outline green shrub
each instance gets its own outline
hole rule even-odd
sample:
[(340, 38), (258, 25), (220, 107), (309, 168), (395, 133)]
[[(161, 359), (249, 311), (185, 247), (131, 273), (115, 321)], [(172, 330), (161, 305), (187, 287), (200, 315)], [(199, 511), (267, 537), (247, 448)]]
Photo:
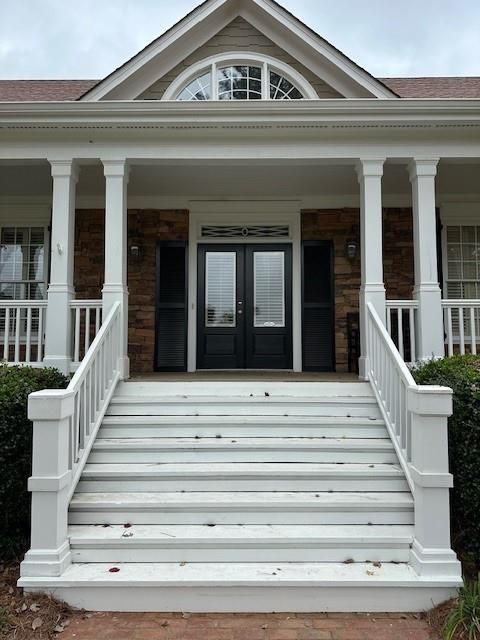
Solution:
[(24, 552), (28, 546), (30, 525), (30, 497), (27, 491), (27, 479), (31, 474), (32, 424), (27, 418), (27, 398), (30, 393), (47, 388), (65, 388), (69, 380), (56, 369), (24, 367), (11, 367), (0, 363), (0, 559), (10, 560)]
[(473, 569), (478, 571), (480, 567), (480, 356), (466, 355), (430, 361), (414, 369), (412, 373), (419, 384), (430, 384), (448, 386), (453, 389), (453, 414), (449, 421), (449, 447), (450, 469), (454, 476), (454, 488), (451, 494), (451, 513), (453, 546), (462, 559), (474, 563)]
[(445, 640), (455, 640), (455, 638), (464, 638), (470, 640), (478, 640), (480, 637), (480, 591), (478, 582), (466, 582), (464, 586), (459, 591), (459, 595), (454, 607), (448, 617), (445, 624)]

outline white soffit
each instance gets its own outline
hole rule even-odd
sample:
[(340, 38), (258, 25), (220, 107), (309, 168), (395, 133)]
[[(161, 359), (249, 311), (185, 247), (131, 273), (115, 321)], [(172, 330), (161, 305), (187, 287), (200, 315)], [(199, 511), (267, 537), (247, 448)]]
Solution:
[(273, 0), (207, 0), (178, 23), (113, 72), (79, 99), (83, 101), (112, 100), (133, 100), (214, 36), (236, 18), (241, 17), (287, 52), (342, 95), (348, 98), (397, 98), (396, 94), (305, 25)]

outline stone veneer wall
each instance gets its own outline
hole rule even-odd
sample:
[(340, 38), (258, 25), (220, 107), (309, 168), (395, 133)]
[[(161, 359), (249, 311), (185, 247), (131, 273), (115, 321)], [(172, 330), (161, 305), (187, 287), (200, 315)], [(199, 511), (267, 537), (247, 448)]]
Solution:
[[(140, 241), (144, 251), (142, 259), (137, 262), (130, 259), (128, 263), (129, 307), (129, 351), (132, 373), (149, 373), (153, 371), (155, 336), (155, 288), (156, 244), (158, 240), (188, 240), (188, 211), (129, 210), (128, 221), (129, 240)], [(347, 341), (347, 312), (358, 312), (358, 299), (360, 283), (360, 255), (350, 262), (345, 255), (346, 240), (354, 238), (359, 242), (359, 209), (333, 209), (327, 210), (306, 210), (302, 212), (302, 239), (307, 240), (331, 240), (334, 244), (336, 371), (346, 371), (348, 366)], [(410, 298), (413, 284), (413, 257), (412, 218), (410, 209), (398, 208), (384, 210), (384, 276), (388, 298)], [(77, 298), (100, 298), (104, 275), (104, 210), (78, 210), (76, 219), (74, 284)]]
[[(342, 372), (348, 370), (347, 312), (358, 312), (360, 280), (360, 257), (359, 252), (354, 260), (346, 259), (345, 248), (347, 240), (355, 239), (359, 246), (360, 230), (359, 209), (306, 210), (302, 212), (302, 240), (328, 240), (333, 242), (334, 252), (335, 337), (336, 355), (336, 370)], [(412, 218), (411, 209), (398, 208), (384, 210), (384, 279), (388, 298), (410, 298), (413, 286), (413, 249)]]
[[(128, 231), (129, 241), (140, 241), (143, 248), (143, 258), (139, 261), (128, 259), (129, 312), (129, 352), (131, 372), (135, 374), (153, 372), (155, 337), (155, 290), (156, 268), (156, 246), (158, 240), (188, 240), (188, 211), (138, 210), (128, 210)], [(104, 210), (82, 210), (77, 212), (76, 225), (74, 282), (77, 298), (100, 298), (104, 275)]]

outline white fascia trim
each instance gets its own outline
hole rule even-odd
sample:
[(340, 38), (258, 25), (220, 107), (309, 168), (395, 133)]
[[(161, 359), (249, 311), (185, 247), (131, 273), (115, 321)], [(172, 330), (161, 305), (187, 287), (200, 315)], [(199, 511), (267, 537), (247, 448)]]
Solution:
[(130, 60), (104, 79), (84, 96), (80, 98), (80, 101), (87, 102), (93, 102), (100, 100), (127, 79), (144, 65), (160, 54), (172, 44), (184, 35), (193, 27), (200, 22), (206, 19), (229, 0), (211, 0), (205, 2), (162, 35), (149, 44), (146, 48), (138, 53)]
[[(356, 64), (325, 40), (312, 31), (279, 5), (268, 0), (251, 0), (251, 2), (281, 24), (285, 25), (300, 39), (354, 81), (377, 98), (392, 99), (398, 99), (397, 95)], [(241, 12), (244, 18), (251, 20), (252, 16), (248, 13)]]
[(103, 125), (145, 125), (164, 126), (184, 124), (190, 127), (207, 124), (253, 124), (258, 123), (298, 125), (315, 124), (327, 125), (338, 124), (345, 126), (368, 123), (373, 125), (422, 124), (480, 125), (480, 99), (413, 99), (391, 100), (365, 99), (309, 99), (296, 101), (272, 100), (244, 101), (104, 101), (92, 103), (78, 102), (0, 103), (0, 128), (13, 126), (56, 125), (60, 127), (84, 125), (88, 126)]
[[(161, 100), (175, 100), (181, 89), (200, 75), (202, 71), (207, 71), (210, 66), (226, 63), (235, 64), (246, 64), (258, 63), (265, 64), (279, 72), (294, 84), (302, 93), (305, 99), (318, 99), (318, 95), (312, 85), (298, 72), (289, 65), (280, 61), (274, 57), (242, 51), (234, 51), (226, 53), (214, 55), (206, 58), (190, 66), (175, 79), (167, 89), (164, 94)], [(215, 78), (212, 78), (212, 82), (215, 82)], [(269, 95), (265, 99), (269, 100)]]

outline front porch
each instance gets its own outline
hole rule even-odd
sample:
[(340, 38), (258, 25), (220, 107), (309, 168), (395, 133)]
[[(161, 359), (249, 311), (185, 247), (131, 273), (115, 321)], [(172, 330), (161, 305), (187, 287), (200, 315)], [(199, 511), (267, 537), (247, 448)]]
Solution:
[[(2, 165), (3, 182), (0, 203), (0, 225), (3, 245), (0, 309), (0, 354), (8, 364), (55, 365), (67, 372), (75, 372), (101, 326), (102, 316), (112, 298), (124, 300), (129, 325), (125, 348), (133, 376), (161, 370), (194, 371), (203, 366), (198, 361), (198, 318), (202, 305), (198, 299), (198, 249), (206, 244), (229, 247), (284, 242), (292, 247), (291, 365), (285, 369), (354, 372), (364, 344), (360, 328), (366, 298), (372, 300), (406, 363), (429, 357), (477, 351), (480, 346), (478, 266), (480, 215), (475, 201), (477, 164), (444, 160), (412, 163), (409, 185), (407, 164), (396, 160), (332, 164), (258, 164), (253, 169), (240, 162), (222, 166), (207, 164), (147, 165), (116, 163), (81, 165), (66, 162), (52, 163), (53, 191), (49, 194), (48, 164)], [(162, 299), (160, 246), (173, 247), (184, 256), (184, 290), (169, 292), (177, 297), (175, 314)], [(305, 282), (318, 280), (317, 291), (306, 291)], [(112, 210), (102, 205), (105, 183)], [(251, 226), (263, 225), (262, 236), (252, 236)], [(24, 198), (21, 191), (37, 189), (39, 196)], [(235, 236), (235, 225), (248, 235)], [(53, 216), (50, 225), (49, 200), (53, 203)], [(215, 172), (217, 186), (208, 178)], [(119, 223), (119, 212), (123, 209), (123, 223)], [(191, 195), (180, 195), (180, 186)]]
[[(447, 418), (451, 410), (450, 390), (417, 386), (404, 362), (443, 355), (447, 349), (477, 350), (477, 301), (442, 301), (441, 289), (469, 293), (477, 239), (477, 207), (463, 191), (467, 182), (473, 193), (477, 162), (463, 163), (461, 172), (447, 159), (367, 159), (330, 162), (293, 161), (173, 163), (108, 160), (86, 164), (70, 160), (50, 162), (53, 179), (51, 225), (44, 222), (45, 245), (33, 242), (49, 208), (18, 203), (2, 205), (3, 255), (13, 274), (20, 255), (23, 273), (34, 277), (7, 281), (3, 291), (22, 291), (27, 284), (47, 293), (46, 300), (3, 300), (3, 351), (9, 362), (53, 366), (73, 375), (67, 391), (32, 394), (28, 413), (34, 424), (34, 468), (32, 478), (32, 544), (23, 564), (21, 583), (26, 589), (50, 591), (79, 606), (109, 609), (255, 610), (294, 609), (421, 610), (452, 595), (460, 579), (460, 566), (449, 544)], [(281, 356), (283, 366), (205, 366), (205, 356), (248, 362), (246, 343), (257, 338), (256, 356)], [(11, 168), (8, 189), (24, 189), (29, 171)], [(48, 191), (48, 167), (37, 164), (37, 185)], [(203, 349), (208, 329), (215, 338), (212, 350)], [(133, 524), (133, 537), (124, 536), (124, 524)], [(118, 574), (109, 575), (112, 563), (121, 565)]]

